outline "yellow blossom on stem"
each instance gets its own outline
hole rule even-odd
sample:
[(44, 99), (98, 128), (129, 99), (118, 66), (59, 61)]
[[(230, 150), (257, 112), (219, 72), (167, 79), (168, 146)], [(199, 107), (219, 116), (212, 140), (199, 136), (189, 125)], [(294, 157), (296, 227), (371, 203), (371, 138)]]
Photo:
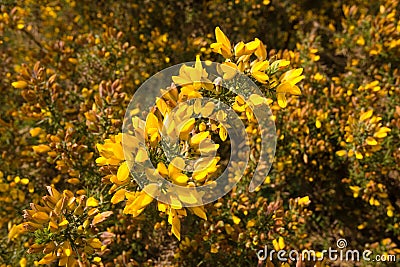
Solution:
[(261, 61), (254, 64), (251, 69), (251, 75), (258, 81), (265, 84), (269, 79), (269, 77), (264, 71), (268, 68), (269, 64), (269, 61), (265, 60), (266, 61)]
[(229, 40), (219, 27), (216, 27), (215, 32), (216, 39), (216, 43), (211, 44), (211, 46), (210, 46), (213, 52), (221, 54), (224, 58), (231, 58), (232, 56), (232, 49), (231, 44)]
[(287, 105), (287, 101), (286, 96), (287, 94), (292, 95), (300, 95), (301, 93), (300, 89), (296, 84), (302, 80), (303, 78), (304, 80), (304, 75), (301, 75), (303, 68), (299, 68), (297, 69), (290, 70), (284, 73), (280, 78), (280, 83), (277, 88), (276, 90), (277, 94), (278, 104), (281, 108), (285, 108)]

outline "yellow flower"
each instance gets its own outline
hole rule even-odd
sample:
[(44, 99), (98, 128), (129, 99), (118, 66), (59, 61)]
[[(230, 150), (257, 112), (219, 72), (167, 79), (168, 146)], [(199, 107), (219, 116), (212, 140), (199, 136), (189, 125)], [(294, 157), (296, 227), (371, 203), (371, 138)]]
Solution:
[(182, 65), (179, 71), (179, 76), (172, 76), (172, 79), (175, 84), (184, 87), (189, 86), (187, 88), (195, 92), (197, 90), (204, 88), (211, 90), (213, 86), (212, 82), (208, 78), (208, 74), (204, 68), (203, 70), (202, 64), (200, 60), (200, 56), (196, 56), (196, 61), (194, 67), (190, 67), (186, 65)]
[(148, 154), (145, 148), (141, 147), (140, 147), (137, 152), (136, 156), (135, 157), (135, 162), (140, 163), (142, 163), (146, 161), (147, 159), (148, 161)]
[(20, 225), (13, 225), (10, 230), (8, 234), (8, 239), (11, 240), (15, 239), (16, 238), (21, 234), (25, 233), (26, 231), (23, 224), (18, 224)]
[(252, 53), (257, 50), (260, 46), (261, 45), (261, 41), (257, 38), (256, 37), (254, 41), (247, 42), (245, 46), (247, 53)]
[(68, 58), (68, 61), (71, 63), (76, 65), (77, 63), (78, 65), (78, 60), (75, 58)]
[(284, 249), (285, 245), (284, 239), (281, 237), (279, 237), (278, 242), (280, 249)]
[(219, 129), (219, 135), (222, 141), (225, 141), (227, 138), (227, 131), (223, 125), (221, 123), (218, 127)]
[(317, 128), (321, 128), (322, 125), (320, 120), (317, 119), (315, 123), (316, 127)]
[(122, 188), (123, 189), (120, 189), (116, 192), (115, 193), (112, 198), (111, 201), (112, 204), (116, 204), (124, 200), (125, 198), (125, 196), (126, 190)]
[(216, 27), (215, 32), (216, 39), (216, 43), (211, 44), (211, 46), (210, 46), (213, 52), (221, 54), (224, 58), (228, 58), (227, 59), (232, 57), (232, 49), (231, 44), (229, 40), (219, 27)]
[(290, 70), (284, 73), (280, 78), (280, 83), (277, 88), (276, 90), (277, 94), (278, 104), (281, 108), (286, 108), (287, 104), (286, 94), (299, 95), (301, 94), (300, 88), (295, 84), (299, 82), (303, 79), (304, 79), (304, 75), (301, 75), (303, 68), (299, 68), (297, 69)]
[(51, 150), (51, 149), (48, 145), (40, 144), (41, 145), (34, 146), (31, 148), (35, 151), (34, 152), (41, 154), (41, 153), (45, 153)]
[(199, 145), (198, 151), (204, 156), (207, 154), (215, 155), (215, 154), (219, 147), (219, 144), (214, 144), (212, 140), (207, 138), (203, 140)]
[(71, 266), (77, 266), (77, 261), (75, 258), (75, 253), (72, 249), (69, 241), (66, 241), (62, 246), (62, 254), (59, 260), (58, 266), (66, 266), (68, 267)]
[(89, 207), (94, 207), (98, 206), (99, 202), (98, 200), (93, 197), (89, 197), (86, 202), (86, 206)]
[(249, 55), (256, 51), (260, 47), (262, 43), (261, 42), (258, 38), (255, 38), (255, 40), (247, 43), (246, 44), (243, 42), (242, 41), (236, 44), (234, 48), (235, 56), (236, 57), (240, 57), (244, 55)]
[(202, 116), (206, 118), (207, 117), (208, 117), (213, 113), (215, 106), (216, 105), (212, 102), (208, 102), (203, 108), (202, 106), (201, 112)]
[(386, 127), (380, 127), (378, 131), (374, 133), (374, 137), (379, 138), (383, 138), (387, 136), (387, 133), (391, 131), (391, 129)]
[(304, 196), (306, 197), (303, 197), (298, 200), (298, 204), (301, 205), (308, 205), (310, 202), (309, 196)]
[(126, 161), (119, 166), (117, 173), (117, 178), (119, 182), (125, 182), (129, 177), (129, 169)]
[(249, 220), (246, 225), (246, 228), (250, 228), (254, 226), (256, 224), (256, 220), (254, 219), (250, 220)]
[[(104, 144), (96, 144), (96, 146), (98, 150), (101, 157), (100, 157), (96, 159), (96, 163), (99, 165), (118, 165), (121, 161), (125, 160), (123, 152), (122, 143), (121, 145), (122, 138), (122, 134), (117, 134), (119, 135), (113, 136), (110, 139), (106, 139)], [(138, 143), (138, 141), (135, 137), (127, 135), (126, 138), (129, 138), (129, 142), (132, 146), (136, 147)]]
[(22, 89), (28, 86), (28, 83), (25, 81), (15, 81), (17, 82), (13, 82), (12, 85), (13, 87), (18, 89)]
[(164, 99), (160, 98), (157, 97), (156, 100), (156, 105), (158, 109), (164, 117), (171, 111), (171, 109), (165, 101)]
[(278, 60), (273, 63), (277, 62), (278, 63), (278, 67), (280, 70), (286, 68), (290, 63), (290, 61), (286, 60)]
[(146, 137), (152, 146), (154, 146), (158, 143), (160, 139), (159, 130), (159, 123), (158, 119), (154, 114), (150, 112), (147, 116), (146, 120), (145, 129)]
[(274, 249), (277, 251), (284, 249), (285, 245), (284, 239), (281, 237), (277, 238), (279, 239), (275, 239), (272, 241)]
[(239, 71), (239, 69), (237, 65), (235, 63), (231, 62), (223, 62), (220, 66), (219, 64), (222, 74), (223, 74), (222, 78), (225, 80), (229, 80), (236, 76), (236, 75)]
[(55, 253), (52, 252), (47, 254), (37, 263), (40, 264), (50, 264), (57, 259), (57, 257)]
[(29, 131), (32, 137), (35, 137), (39, 135), (42, 129), (40, 127), (37, 127), (33, 128)]
[(266, 61), (261, 61), (254, 64), (251, 69), (251, 75), (258, 81), (265, 84), (269, 79), (269, 77), (264, 71), (268, 68), (269, 64), (269, 61), (265, 60)]
[(19, 262), (20, 266), (21, 267), (26, 267), (27, 261), (25, 257), (21, 258)]
[(371, 109), (367, 111), (362, 113), (359, 120), (360, 122), (364, 121), (368, 119), (372, 116), (373, 112), (373, 110)]
[(204, 206), (198, 206), (194, 207), (190, 207), (189, 209), (196, 215), (201, 218), (205, 220), (207, 220), (207, 217), (205, 211)]
[(366, 142), (368, 145), (374, 146), (378, 144), (378, 142), (372, 137), (367, 137)]
[(183, 159), (179, 157), (175, 157), (170, 163), (168, 166), (168, 177), (175, 183), (181, 185), (186, 185), (189, 178), (184, 174), (181, 172), (183, 171), (185, 167), (185, 163)]
[(211, 253), (215, 253), (214, 254), (219, 252), (219, 245), (217, 244), (213, 244), (215, 243), (211, 244), (210, 251)]
[(266, 60), (267, 56), (266, 46), (260, 41), (260, 44), (254, 53), (260, 61)]
[(160, 175), (164, 177), (164, 178), (168, 176), (168, 170), (164, 163), (163, 162), (159, 162), (157, 165), (157, 170)]
[(199, 182), (203, 182), (207, 177), (210, 174), (214, 172), (218, 169), (217, 165), (220, 159), (219, 157), (207, 157), (197, 160), (197, 161), (194, 166), (194, 171), (192, 175), (193, 179), (194, 179)]
[(234, 224), (239, 224), (241, 220), (240, 218), (234, 215), (232, 215), (232, 217)]
[[(150, 184), (145, 186), (142, 191), (133, 193), (128, 193), (126, 194), (127, 202), (123, 212), (126, 214), (130, 214), (134, 217), (138, 216), (144, 209), (146, 206), (150, 204), (153, 200), (153, 196), (154, 194), (154, 197), (159, 189), (157, 185), (155, 184)], [(151, 195), (147, 194), (146, 191), (150, 191)]]
[(183, 124), (180, 129), (180, 136), (179, 136), (181, 140), (188, 140), (189, 136), (189, 134), (193, 129), (195, 125), (195, 118), (191, 118)]
[(357, 39), (356, 43), (357, 45), (364, 46), (365, 44), (365, 38), (364, 40), (363, 36), (361, 36)]
[(361, 189), (359, 186), (349, 186), (350, 190), (351, 189), (353, 193), (353, 197), (356, 198), (359, 196), (359, 193)]
[(175, 192), (178, 197), (179, 201), (191, 205), (202, 205), (202, 196), (205, 194), (195, 191), (189, 191), (182, 187), (183, 188), (177, 188)]
[(393, 217), (394, 213), (394, 207), (390, 205), (390, 206), (387, 207), (387, 213), (388, 217)]
[(248, 106), (245, 100), (242, 96), (239, 95), (235, 97), (235, 101), (232, 107), (235, 111), (240, 112), (241, 112), (245, 111)]
[(276, 251), (279, 251), (280, 250), (278, 242), (275, 238), (272, 242), (273, 246)]
[(174, 234), (179, 241), (181, 239), (180, 232), (181, 225), (180, 222), (177, 212), (175, 209), (171, 208), (169, 214), (168, 218), (168, 222), (172, 225), (172, 229), (171, 230), (172, 234)]
[(363, 159), (363, 156), (361, 152), (357, 151), (355, 153), (357, 159)]
[(192, 137), (190, 141), (191, 145), (198, 145), (205, 139), (209, 136), (209, 131), (204, 131), (206, 132), (202, 132), (197, 134)]
[(246, 55), (251, 53), (253, 52), (248, 53), (248, 51), (246, 51), (246, 46), (244, 42), (242, 41), (238, 43), (237, 43), (234, 48), (234, 52), (236, 57), (241, 57), (239, 56)]

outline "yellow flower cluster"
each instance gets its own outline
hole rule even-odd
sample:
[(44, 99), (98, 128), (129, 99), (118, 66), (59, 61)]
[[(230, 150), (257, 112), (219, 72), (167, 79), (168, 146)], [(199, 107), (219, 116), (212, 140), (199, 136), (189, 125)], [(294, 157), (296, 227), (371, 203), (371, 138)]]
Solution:
[[(106, 140), (104, 144), (98, 144), (97, 148), (101, 156), (96, 159), (96, 163), (109, 173), (102, 179), (113, 184), (109, 192), (114, 194), (111, 203), (116, 204), (126, 199), (124, 213), (137, 218), (152, 201), (158, 188), (155, 184), (148, 184), (140, 191), (131, 191), (136, 186), (129, 173), (130, 168), (138, 169), (149, 157), (147, 149), (150, 153), (150, 159), (156, 167), (157, 174), (176, 185), (187, 187), (193, 187), (210, 184), (220, 168), (220, 156), (215, 156), (221, 144), (214, 144), (211, 140), (212, 135), (217, 135), (223, 143), (227, 140), (227, 131), (222, 124), (211, 119), (198, 122), (191, 117), (193, 113), (206, 118), (215, 112), (217, 120), (224, 121), (227, 114), (222, 110), (217, 110), (215, 104), (211, 102), (204, 104), (198, 99), (191, 105), (182, 102), (195, 98), (202, 98), (204, 93), (213, 94), (217, 97), (221, 94), (221, 88), (217, 81), (211, 81), (198, 56), (193, 67), (184, 65), (180, 68), (178, 76), (172, 76), (172, 86), (165, 90), (161, 89), (162, 97), (155, 100), (156, 106), (147, 116), (145, 121), (133, 116), (132, 121), (134, 135), (119, 134)], [(237, 71), (247, 74), (264, 84), (264, 90), (273, 89), (268, 87), (269, 75), (272, 77), (290, 63), (286, 60), (277, 60), (270, 65), (266, 57), (266, 49), (260, 40), (256, 40), (246, 44), (242, 42), (237, 45), (234, 50), (237, 65), (229, 61), (223, 63), (220, 70), (223, 78), (229, 80), (235, 76)], [(168, 215), (168, 221), (172, 226), (171, 232), (180, 240), (180, 218), (187, 215), (187, 209), (203, 219), (207, 218), (204, 206), (198, 202), (199, 196), (181, 193), (171, 197), (169, 205), (158, 200), (158, 210)], [(275, 83), (278, 99), (278, 104), (283, 108), (287, 105), (285, 94), (291, 92), (300, 95), (300, 89), (295, 85), (305, 77), (301, 75), (302, 69), (296, 69), (285, 72)], [(169, 125), (165, 130), (167, 135), (179, 139), (180, 150), (186, 157), (195, 158), (201, 155), (207, 158), (201, 158), (194, 163), (191, 176), (187, 171), (188, 166), (182, 156), (174, 156), (168, 163), (160, 145), (163, 125)], [(248, 132), (258, 134), (258, 130), (254, 128), (257, 122), (250, 106), (264, 103), (269, 104), (273, 101), (256, 95), (250, 96), (250, 102), (246, 103), (243, 96), (237, 95), (232, 107), (235, 111), (244, 115), (243, 119), (249, 122)], [(212, 50), (228, 58), (233, 56), (230, 42), (223, 32), (217, 27), (215, 31), (217, 42), (211, 45)], [(125, 160), (122, 147), (122, 138), (126, 138), (127, 148), (135, 153), (135, 158)], [(147, 150), (139, 145), (140, 141), (136, 136), (144, 137)], [(197, 207), (182, 208), (185, 203), (193, 205), (197, 203)], [(149, 180), (153, 180), (153, 174), (146, 171), (146, 175)], [(255, 61), (250, 62), (253, 53), (256, 57)], [(169, 140), (174, 143), (179, 140)]]
[(381, 148), (380, 144), (390, 131), (390, 128), (383, 126), (381, 122), (382, 118), (378, 116), (373, 116), (373, 110), (371, 109), (361, 113), (360, 117), (356, 120), (354, 117), (350, 116), (347, 121), (347, 125), (345, 128), (345, 142), (341, 142), (343, 146), (347, 146), (347, 143), (351, 145), (348, 151), (344, 150), (340, 150), (335, 153), (339, 156), (345, 156), (352, 157), (354, 156), (358, 159), (363, 159), (365, 155), (367, 157), (371, 156), (373, 152), (379, 151)]
[(49, 195), (43, 197), (43, 205), (31, 203), (29, 210), (24, 210), (24, 219), (27, 221), (18, 225), (14, 225), (9, 231), (8, 238), (13, 239), (26, 232), (33, 232), (35, 235), (35, 243), (29, 247), (28, 253), (41, 253), (45, 254), (36, 264), (50, 264), (57, 260), (59, 266), (73, 267), (74, 266), (89, 266), (88, 258), (92, 259), (91, 262), (100, 263), (102, 259), (100, 257), (107, 247), (96, 237), (97, 232), (96, 226), (105, 220), (114, 213), (112, 211), (100, 212), (99, 207), (99, 201), (93, 197), (88, 198), (84, 195), (77, 198), (71, 191), (65, 190), (61, 193), (52, 187), (48, 186), (47, 189)]
[(278, 105), (284, 109), (287, 105), (287, 101), (286, 96), (295, 95), (300, 95), (301, 91), (297, 85), (304, 77), (302, 74), (303, 69), (300, 68), (287, 71), (281, 75), (279, 79), (274, 75), (279, 71), (285, 69), (291, 62), (287, 60), (276, 60), (274, 61), (267, 59), (267, 50), (265, 45), (257, 38), (254, 40), (247, 43), (241, 42), (237, 43), (233, 48), (229, 40), (219, 27), (215, 28), (216, 43), (211, 44), (212, 51), (221, 54), (226, 60), (221, 67), (224, 71), (224, 64), (230, 67), (225, 69), (224, 78), (228, 79), (234, 75), (233, 69), (235, 69), (246, 74), (248, 74), (261, 84), (267, 84), (269, 89), (274, 89), (275, 87)]

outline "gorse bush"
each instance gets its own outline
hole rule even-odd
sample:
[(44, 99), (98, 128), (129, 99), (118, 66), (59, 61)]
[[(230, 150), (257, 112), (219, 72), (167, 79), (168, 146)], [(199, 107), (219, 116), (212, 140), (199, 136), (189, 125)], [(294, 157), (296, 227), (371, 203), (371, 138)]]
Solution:
[[(4, 96), (0, 100), (0, 232), (0, 266), (255, 266), (371, 266), (370, 262), (330, 261), (321, 257), (323, 249), (336, 248), (338, 238), (347, 239), (347, 249), (372, 250), (374, 255), (396, 255), (400, 253), (399, 202), (400, 180), (399, 166), (400, 86), (400, 13), (398, 0), (364, 1), (245, 1), (182, 1), (169, 3), (151, 0), (114, 2), (66, 1), (4, 1), (0, 2), (1, 89)], [(236, 166), (244, 175), (228, 177), (239, 182), (224, 196), (207, 204), (199, 203), (198, 196), (182, 193), (163, 202), (155, 184), (138, 184), (139, 179), (128, 170), (135, 168), (144, 170), (144, 162), (150, 160), (156, 172), (145, 172), (149, 182), (157, 175), (174, 184), (190, 188), (214, 184), (229, 162), (231, 138), (225, 125), (227, 111), (201, 98), (219, 100), (227, 105), (243, 122), (248, 138), (249, 162)], [(248, 187), (262, 154), (263, 133), (254, 111), (259, 106), (269, 106), (276, 129), (277, 142), (273, 164), (262, 185), (250, 192)], [(126, 112), (132, 97), (145, 80), (165, 68), (188, 60), (193, 63), (181, 66), (177, 75), (168, 77), (170, 86), (163, 89), (151, 108)], [(295, 261), (259, 260), (256, 253), (265, 247), (277, 250), (315, 250), (319, 259), (307, 262)], [(227, 88), (239, 74), (255, 83), (264, 95), (235, 93)], [(166, 155), (161, 143), (163, 130), (176, 134), (183, 157)], [(206, 67), (211, 61), (220, 63), (216, 77), (212, 77)], [(197, 161), (189, 172), (184, 157)], [(127, 157), (126, 143), (134, 153), (135, 158)], [(161, 128), (172, 120), (176, 127)], [(210, 160), (202, 163), (200, 155), (207, 155)], [(382, 267), (397, 263), (382, 262)], [(190, 118), (196, 113), (203, 118)]]

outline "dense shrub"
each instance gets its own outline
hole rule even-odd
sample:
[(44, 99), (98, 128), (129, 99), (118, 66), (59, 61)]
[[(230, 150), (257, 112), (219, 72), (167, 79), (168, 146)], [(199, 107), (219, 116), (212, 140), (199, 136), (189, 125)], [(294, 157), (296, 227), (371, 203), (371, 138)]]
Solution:
[[(254, 266), (258, 261), (256, 252), (266, 246), (277, 249), (318, 250), (336, 246), (336, 239), (345, 238), (352, 249), (371, 249), (376, 254), (399, 254), (400, 166), (399, 136), (400, 116), (400, 39), (399, 0), (365, 1), (273, 1), (263, 0), (227, 1), (41, 1), (9, 1), (0, 2), (1, 89), (4, 96), (0, 100), (0, 230), (3, 236), (0, 245), (0, 266), (31, 266), (39, 264), (58, 264), (62, 266), (142, 266), (165, 265), (188, 266)], [(252, 98), (258, 103), (267, 103), (273, 112), (278, 138), (273, 166), (264, 183), (253, 192), (249, 192), (248, 185), (260, 152), (260, 134), (249, 107), (239, 97), (203, 84), (196, 90), (177, 85), (148, 115), (147, 140), (149, 146), (157, 148), (157, 126), (176, 103), (192, 97), (206, 96), (225, 100), (241, 116), (251, 137), (251, 164), (242, 180), (225, 196), (212, 203), (194, 208), (184, 208), (155, 201), (140, 189), (129, 173), (122, 150), (122, 126), (126, 109), (134, 93), (145, 80), (167, 66), (197, 59), (223, 62), (230, 69), (238, 69), (256, 82), (265, 94), (265, 98)], [(188, 126), (187, 136), (183, 138), (189, 147), (196, 145), (192, 138), (213, 138), (217, 143), (218, 160), (203, 177), (198, 176), (197, 185), (211, 181), (226, 159), (223, 149), (229, 146), (229, 139), (221, 126), (211, 119)], [(169, 167), (160, 155), (151, 159), (172, 182), (188, 185), (186, 174)], [(319, 266), (352, 265), (369, 266), (367, 262), (330, 262), (326, 261), (310, 262)], [(258, 262), (268, 266), (293, 266), (295, 262), (281, 263), (276, 259), (272, 262)]]

